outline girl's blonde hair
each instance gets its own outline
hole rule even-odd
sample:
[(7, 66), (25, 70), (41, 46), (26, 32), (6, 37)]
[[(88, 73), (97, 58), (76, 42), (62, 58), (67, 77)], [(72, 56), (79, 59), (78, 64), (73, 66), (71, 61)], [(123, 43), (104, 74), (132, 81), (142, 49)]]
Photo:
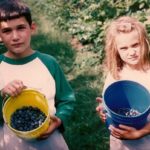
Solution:
[(141, 53), (140, 64), (140, 68), (144, 71), (150, 64), (150, 56), (149, 45), (149, 41), (147, 33), (145, 28), (142, 23), (140, 23), (137, 19), (127, 16), (122, 16), (111, 23), (106, 30), (105, 45), (105, 61), (107, 68), (115, 79), (118, 79), (119, 77), (119, 71), (122, 70), (124, 63), (120, 57), (117, 50), (115, 39), (117, 34), (122, 33), (128, 33), (134, 31), (136, 31), (138, 34), (141, 47)]

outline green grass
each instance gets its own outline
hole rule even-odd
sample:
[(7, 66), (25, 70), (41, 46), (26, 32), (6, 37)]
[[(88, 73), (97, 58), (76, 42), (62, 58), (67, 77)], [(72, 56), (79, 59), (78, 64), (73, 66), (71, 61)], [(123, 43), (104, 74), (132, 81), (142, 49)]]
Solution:
[(72, 118), (69, 123), (66, 131), (65, 134), (64, 134), (68, 144), (69, 144), (70, 150), (108, 150), (108, 133), (104, 125), (101, 123), (99, 118), (95, 110), (97, 103), (96, 105), (95, 99), (98, 94), (98, 88), (92, 88), (89, 86), (90, 82), (95, 82), (93, 81), (97, 79), (97, 77), (93, 75), (85, 75), (85, 74), (79, 76), (75, 79), (71, 81), (71, 84), (75, 91), (77, 101), (76, 103), (75, 110), (74, 110)]

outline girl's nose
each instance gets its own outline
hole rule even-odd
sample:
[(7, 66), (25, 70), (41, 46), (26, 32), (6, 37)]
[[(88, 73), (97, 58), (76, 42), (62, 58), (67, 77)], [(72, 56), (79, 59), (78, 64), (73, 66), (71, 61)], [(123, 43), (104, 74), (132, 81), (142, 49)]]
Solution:
[(135, 55), (136, 53), (136, 49), (135, 48), (131, 48), (129, 51), (130, 56), (131, 55)]

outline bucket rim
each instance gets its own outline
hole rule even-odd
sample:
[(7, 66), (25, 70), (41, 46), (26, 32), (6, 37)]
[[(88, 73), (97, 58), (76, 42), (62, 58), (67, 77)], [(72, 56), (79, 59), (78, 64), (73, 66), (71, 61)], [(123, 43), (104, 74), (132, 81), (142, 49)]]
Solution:
[(14, 98), (12, 97), (8, 97), (3, 105), (2, 112), (3, 110), (3, 116), (4, 120), (7, 125), (11, 130), (20, 134), (26, 135), (24, 134), (29, 134), (31, 133), (32, 135), (32, 132), (37, 132), (35, 131), (41, 128), (45, 125), (46, 122), (49, 122), (49, 124), (51, 123), (51, 119), (50, 115), (51, 117), (50, 112), (51, 112), (50, 109), (47, 98), (46, 98), (44, 94), (39, 91), (32, 88), (28, 88), (21, 91), (23, 92), (20, 93), (24, 93), (22, 94), (30, 92), (30, 93), (32, 92), (33, 94), (33, 92), (40, 96), (42, 96), (45, 100), (46, 104), (48, 107), (47, 114), (45, 119), (43, 123), (42, 121), (42, 124), (36, 128), (28, 131), (21, 131), (14, 128), (9, 124), (11, 123), (8, 123), (8, 122), (5, 115), (4, 114), (5, 104), (6, 106), (8, 102), (9, 103), (10, 100), (14, 100)]
[(105, 100), (106, 92), (114, 85), (120, 83), (131, 83), (135, 85), (137, 85), (143, 89), (146, 93), (150, 95), (150, 93), (147, 88), (143, 85), (135, 81), (129, 80), (118, 80), (120, 81), (116, 81), (110, 84), (105, 90), (103, 94), (103, 96), (104, 108), (105, 106), (107, 111), (108, 110), (115, 115), (125, 118), (136, 118), (140, 117), (147, 112), (148, 113), (150, 113), (150, 106), (149, 106), (141, 113), (135, 116), (132, 116), (132, 117), (119, 114), (112, 110), (106, 105)]

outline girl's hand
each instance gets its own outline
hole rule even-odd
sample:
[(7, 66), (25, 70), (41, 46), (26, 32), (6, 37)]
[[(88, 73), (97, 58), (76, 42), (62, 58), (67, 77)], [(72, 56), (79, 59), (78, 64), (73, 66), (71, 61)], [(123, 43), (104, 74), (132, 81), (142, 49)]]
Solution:
[(58, 117), (54, 116), (51, 116), (50, 119), (51, 119), (49, 129), (48, 127), (47, 131), (42, 134), (41, 135), (38, 139), (43, 139), (48, 138), (49, 135), (56, 129), (60, 126), (62, 122), (61, 121)]
[(96, 108), (96, 110), (102, 121), (103, 122), (107, 121), (106, 120), (106, 113), (104, 112), (104, 108), (102, 103), (103, 99), (99, 97), (97, 97), (96, 100), (99, 104)]
[(110, 125), (109, 128), (110, 132), (111, 130), (111, 135), (112, 135), (117, 138), (120, 139), (134, 140), (135, 139), (141, 138), (141, 135), (140, 130), (135, 129), (135, 128), (124, 125), (119, 125), (119, 128), (115, 128), (114, 126)]
[(26, 87), (23, 83), (23, 82), (19, 80), (15, 80), (11, 82), (6, 85), (1, 91), (1, 96), (5, 97), (6, 96), (8, 95), (13, 97), (19, 95), (22, 91), (22, 90), (26, 88)]

